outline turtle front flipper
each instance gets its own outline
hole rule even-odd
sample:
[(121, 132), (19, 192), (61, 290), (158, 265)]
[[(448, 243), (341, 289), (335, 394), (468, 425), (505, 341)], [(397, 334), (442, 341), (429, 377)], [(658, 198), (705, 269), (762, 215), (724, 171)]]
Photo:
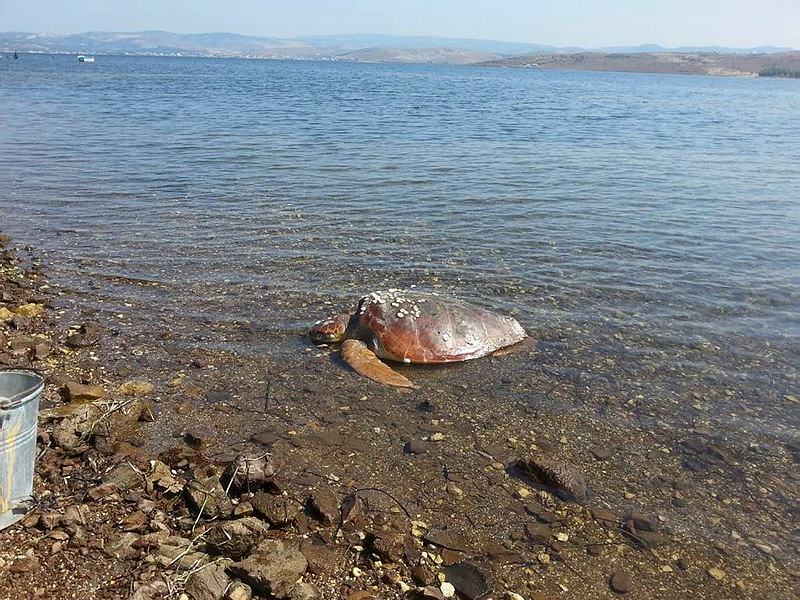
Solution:
[(340, 352), (344, 361), (358, 373), (377, 382), (391, 386), (411, 388), (415, 387), (411, 381), (385, 364), (360, 340), (348, 339), (342, 343)]

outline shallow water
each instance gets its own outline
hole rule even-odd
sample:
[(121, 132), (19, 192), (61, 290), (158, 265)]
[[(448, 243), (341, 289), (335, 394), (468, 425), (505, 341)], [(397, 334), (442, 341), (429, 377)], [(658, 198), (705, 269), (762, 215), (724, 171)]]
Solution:
[[(78, 63), (72, 56), (24, 56), (18, 61), (0, 60), (0, 228), (44, 253), (55, 282), (82, 292), (94, 308), (175, 329), (184, 344), (287, 357), (298, 352), (298, 336), (309, 321), (348, 306), (371, 288), (413, 286), (447, 292), (514, 315), (539, 339), (566, 343), (583, 365), (581, 371), (556, 375), (586, 382), (600, 381), (655, 400), (679, 423), (688, 417), (693, 389), (714, 400), (708, 418), (724, 430), (787, 439), (800, 424), (796, 401), (800, 339), (800, 137), (794, 134), (800, 107), (800, 86), (794, 81), (678, 76), (329, 63), (121, 57), (101, 57), (92, 65)], [(248, 322), (247, 334), (220, 333), (220, 325)]]

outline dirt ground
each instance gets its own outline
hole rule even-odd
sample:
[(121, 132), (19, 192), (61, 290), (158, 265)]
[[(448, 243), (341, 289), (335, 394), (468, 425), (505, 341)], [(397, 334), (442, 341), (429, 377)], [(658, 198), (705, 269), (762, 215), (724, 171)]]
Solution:
[[(541, 599), (572, 598), (796, 598), (800, 592), (798, 517), (800, 443), (720, 434), (706, 415), (725, 398), (745, 396), (747, 391), (697, 382), (679, 401), (696, 405), (696, 417), (680, 425), (671, 416), (669, 402), (640, 393), (644, 370), (627, 376), (603, 354), (574, 347), (569, 339), (542, 339), (524, 352), (445, 368), (403, 367), (418, 389), (403, 392), (362, 379), (344, 365), (333, 348), (315, 348), (299, 335), (290, 341), (294, 354), (243, 355), (230, 350), (225, 342), (260, 334), (237, 323), (210, 330), (205, 344), (191, 345), (180, 330), (161, 327), (147, 315), (89, 311), (70, 291), (51, 287), (42, 269), (5, 239), (0, 271), (0, 368), (36, 368), (48, 378), (42, 401), (33, 508), (21, 522), (0, 533), (0, 598), (27, 598), (272, 598), (381, 599), (422, 597)], [(561, 479), (533, 478), (518, 467), (520, 460), (558, 466), (586, 483), (586, 496)], [(798, 399), (789, 393), (781, 400), (796, 408)]]

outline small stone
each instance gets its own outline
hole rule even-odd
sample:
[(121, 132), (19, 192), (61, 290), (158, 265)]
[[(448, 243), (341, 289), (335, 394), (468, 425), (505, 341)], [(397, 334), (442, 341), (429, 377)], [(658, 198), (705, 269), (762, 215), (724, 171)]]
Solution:
[(208, 519), (219, 518), (227, 518), (232, 514), (233, 506), (221, 485), (218, 478), (211, 477), (205, 479), (192, 481), (184, 487), (184, 493), (189, 507), (195, 515), (200, 514), (202, 518)]
[(185, 590), (195, 600), (218, 600), (223, 597), (230, 583), (230, 579), (225, 572), (225, 565), (218, 563), (211, 563), (197, 570), (196, 570), (188, 577)]
[(558, 534), (557, 532), (556, 539), (560, 542), (566, 542), (569, 540), (569, 536), (567, 533), (563, 532), (559, 532)]
[(550, 555), (545, 552), (541, 552), (537, 554), (537, 561), (543, 565), (546, 565), (550, 563), (551, 559)]
[(708, 575), (709, 575), (716, 580), (720, 581), (726, 578), (725, 572), (720, 569), (711, 567), (707, 571)]
[(615, 572), (610, 579), (610, 586), (613, 591), (620, 594), (628, 593), (631, 589), (631, 577), (625, 573), (619, 572)]
[(363, 590), (359, 590), (348, 595), (346, 600), (374, 600), (374, 598), (370, 591)]
[(264, 539), (268, 532), (268, 525), (255, 517), (246, 517), (240, 519), (225, 521), (206, 532), (205, 539), (207, 544), (217, 553), (238, 560), (245, 556)]
[(120, 394), (134, 396), (146, 396), (152, 394), (155, 388), (153, 384), (147, 381), (141, 380), (131, 380), (125, 382), (119, 386), (118, 390)]
[(100, 329), (98, 324), (88, 322), (81, 325), (78, 331), (68, 336), (65, 343), (69, 347), (75, 349), (85, 348), (98, 343), (100, 336)]
[(431, 435), (429, 439), (434, 442), (439, 442), (444, 440), (445, 439), (445, 435), (441, 432), (436, 432)]
[(42, 360), (51, 354), (53, 349), (51, 345), (45, 342), (42, 342), (37, 344), (34, 348), (34, 355), (37, 360)]
[(363, 571), (358, 567), (356, 566), (352, 568), (351, 572), (353, 576), (357, 578), (363, 576)]
[(414, 566), (411, 570), (411, 578), (414, 583), (420, 586), (428, 586), (433, 584), (436, 579), (435, 575), (429, 566), (422, 564)]
[(330, 526), (339, 518), (339, 501), (337, 496), (331, 491), (327, 489), (315, 489), (310, 495), (307, 500), (307, 504), (308, 508), (312, 513), (323, 525)]
[(234, 581), (230, 586), (225, 596), (225, 600), (250, 600), (252, 597), (252, 591), (250, 586), (239, 581)]
[(271, 430), (264, 430), (252, 435), (250, 439), (252, 442), (268, 447), (273, 445), (280, 439), (278, 435)]
[(592, 509), (592, 516), (600, 523), (609, 527), (616, 527), (618, 523), (617, 515), (612, 511), (608, 509), (599, 507)]
[(196, 449), (202, 449), (206, 448), (212, 444), (216, 436), (216, 432), (212, 429), (203, 425), (195, 425), (185, 431), (183, 436), (186, 443)]
[(65, 398), (68, 402), (93, 401), (101, 398), (105, 396), (106, 392), (101, 386), (93, 385), (86, 385), (75, 382), (69, 382), (62, 388)]
[(485, 596), (492, 590), (487, 576), (480, 568), (473, 564), (466, 562), (462, 562), (444, 567), (444, 573), (446, 577), (446, 581), (450, 582), (458, 592), (468, 600), (476, 600)]
[(15, 574), (31, 573), (37, 571), (40, 567), (39, 559), (35, 556), (28, 556), (15, 560), (8, 568), (9, 572)]
[(307, 582), (298, 582), (295, 586), (290, 595), (288, 600), (317, 600), (321, 598), (321, 594), (315, 586)]
[(175, 537), (171, 537), (164, 543), (159, 546), (156, 552), (156, 564), (165, 568), (169, 567), (187, 569), (192, 569), (210, 562), (210, 558), (208, 554), (197, 551), (191, 551), (191, 541), (185, 538)]
[(14, 309), (14, 313), (21, 316), (33, 318), (34, 317), (38, 317), (42, 315), (44, 311), (44, 305), (36, 303), (26, 303), (28, 304), (23, 304)]
[(439, 588), (434, 586), (425, 586), (421, 591), (421, 598), (424, 600), (444, 600), (444, 596)]
[(597, 461), (604, 461), (608, 459), (613, 455), (613, 451), (609, 448), (604, 446), (599, 446), (590, 449), (590, 452), (594, 457)]
[(440, 589), (442, 594), (445, 598), (452, 598), (455, 594), (455, 587), (449, 582), (445, 581), (440, 585)]
[(506, 591), (504, 595), (504, 597), (508, 600), (525, 600), (525, 598), (519, 594), (516, 593), (511, 591)]
[(104, 482), (115, 486), (118, 491), (124, 492), (136, 487), (142, 483), (144, 478), (143, 475), (128, 462), (123, 462), (111, 469), (105, 476), (103, 480)]
[(262, 541), (247, 558), (230, 566), (229, 572), (249, 585), (257, 592), (261, 594), (271, 594), (277, 598), (284, 599), (288, 598), (296, 583), (305, 572), (308, 565), (306, 560), (295, 544), (278, 540), (269, 540)]
[(516, 465), (525, 476), (538, 483), (555, 491), (562, 499), (582, 501), (586, 499), (587, 493), (587, 487), (582, 473), (572, 464), (554, 456), (546, 456), (539, 453), (526, 459), (517, 460)]
[(287, 496), (270, 494), (265, 492), (257, 492), (250, 501), (254, 511), (262, 516), (273, 526), (277, 528), (282, 528), (292, 523), (296, 520), (300, 513), (301, 506), (295, 501)]
[(528, 489), (524, 487), (519, 487), (516, 492), (517, 497), (524, 500), (525, 499), (529, 498), (532, 494), (532, 492)]
[(275, 473), (275, 468), (270, 454), (257, 456), (238, 455), (226, 468), (221, 477), (221, 483), (229, 492), (237, 496), (246, 493), (253, 493), (268, 487)]
[(644, 531), (653, 532), (658, 531), (659, 527), (658, 518), (639, 513), (633, 512), (625, 516), (626, 526), (630, 531)]
[(300, 550), (306, 559), (308, 564), (308, 569), (310, 573), (323, 576), (330, 576), (334, 573), (339, 571), (340, 557), (322, 539), (315, 537), (303, 540), (300, 546)]
[(603, 552), (603, 546), (599, 544), (591, 544), (586, 547), (587, 553), (591, 556), (601, 556)]
[(457, 498), (461, 498), (465, 495), (463, 489), (459, 487), (452, 483), (448, 483), (446, 486), (446, 489), (449, 494)]
[(408, 454), (416, 455), (429, 453), (430, 449), (430, 445), (424, 441), (418, 440), (411, 440), (405, 443), (404, 451)]

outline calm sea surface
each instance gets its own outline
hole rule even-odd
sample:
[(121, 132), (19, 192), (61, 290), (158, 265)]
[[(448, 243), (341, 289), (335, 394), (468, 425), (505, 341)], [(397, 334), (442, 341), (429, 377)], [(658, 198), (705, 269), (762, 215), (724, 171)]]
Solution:
[[(798, 425), (798, 372), (800, 344), (800, 81), (781, 80), (333, 63), (160, 58), (98, 57), (96, 64), (79, 64), (73, 56), (23, 56), (17, 61), (0, 58), (0, 229), (30, 244), (44, 257), (55, 282), (84, 293), (93, 308), (138, 314), (188, 331), (186, 344), (201, 342), (240, 352), (296, 353), (299, 332), (322, 312), (347, 307), (362, 293), (381, 286), (435, 288), (514, 314), (534, 335), (608, 358), (609, 376), (674, 402), (674, 412), (688, 411), (690, 389), (718, 390), (720, 402), (710, 415), (725, 427), (787, 438)], [(213, 336), (215, 326), (231, 321), (248, 322), (261, 339)]]

